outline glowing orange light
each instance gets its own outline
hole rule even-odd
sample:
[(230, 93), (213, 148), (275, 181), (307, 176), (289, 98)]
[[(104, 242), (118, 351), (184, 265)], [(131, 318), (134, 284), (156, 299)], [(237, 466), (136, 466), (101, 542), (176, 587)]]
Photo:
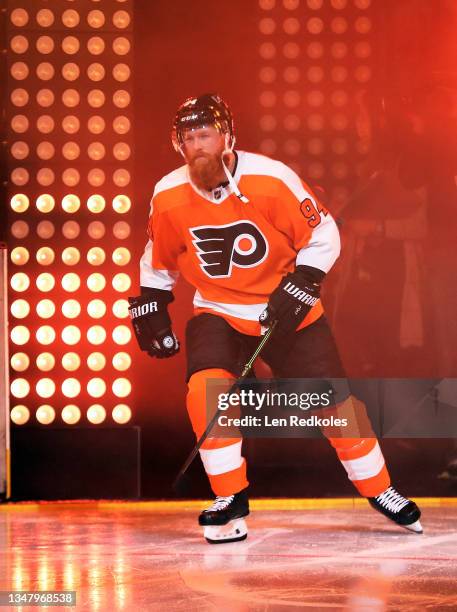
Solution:
[(53, 380), (49, 378), (44, 378), (37, 381), (36, 386), (36, 391), (39, 396), (44, 398), (48, 398), (55, 394), (55, 384)]
[(78, 249), (74, 247), (66, 247), (62, 252), (61, 258), (64, 264), (71, 266), (76, 265), (80, 260), (80, 253)]
[(114, 395), (122, 398), (128, 396), (131, 392), (131, 384), (129, 380), (125, 378), (118, 378), (113, 381), (112, 386), (112, 390)]
[(13, 301), (10, 307), (11, 313), (15, 318), (21, 319), (27, 317), (30, 311), (30, 306), (27, 301), (22, 299), (17, 300)]
[(47, 325), (45, 325), (38, 328), (36, 332), (36, 338), (39, 343), (43, 345), (47, 345), (51, 344), (55, 341), (56, 335), (55, 329)]
[(92, 247), (87, 254), (87, 261), (92, 265), (96, 266), (100, 265), (104, 263), (106, 257), (105, 252), (102, 248), (98, 247)]
[(61, 361), (63, 368), (68, 371), (73, 371), (77, 370), (80, 366), (80, 357), (76, 353), (72, 352), (67, 352), (69, 353), (64, 354)]
[(119, 299), (114, 302), (112, 307), (112, 311), (115, 317), (120, 318), (125, 318), (129, 316), (129, 312), (128, 309), (129, 305), (127, 300), (123, 299)]
[(30, 390), (30, 386), (27, 380), (22, 378), (17, 378), (11, 382), (10, 388), (12, 396), (19, 398), (24, 398), (29, 394)]
[(90, 344), (99, 345), (106, 341), (106, 330), (101, 326), (96, 325), (90, 327), (87, 331), (87, 339)]
[(29, 198), (24, 194), (15, 194), (10, 201), (10, 205), (13, 211), (20, 213), (25, 212), (29, 207)]
[(132, 333), (130, 327), (123, 325), (119, 325), (114, 328), (112, 332), (112, 336), (113, 340), (116, 344), (123, 345), (127, 344), (131, 339)]
[(131, 358), (129, 354), (125, 352), (119, 352), (114, 355), (112, 359), (112, 364), (115, 369), (119, 371), (124, 371), (128, 369), (131, 365)]
[(36, 418), (38, 422), (44, 425), (51, 424), (55, 419), (55, 412), (54, 408), (48, 405), (42, 405), (37, 409), (36, 414)]
[(39, 290), (43, 292), (49, 292), (54, 288), (55, 284), (55, 279), (53, 275), (49, 273), (40, 273), (36, 279), (36, 285)]
[(43, 299), (38, 302), (36, 306), (36, 311), (39, 317), (45, 319), (50, 318), (54, 315), (55, 311), (55, 305), (51, 300), (47, 299)]
[(75, 378), (68, 378), (63, 381), (61, 386), (62, 394), (66, 397), (72, 398), (76, 397), (80, 394), (81, 388), (80, 382)]
[(47, 213), (53, 210), (55, 206), (55, 201), (52, 195), (48, 194), (42, 194), (37, 198), (36, 202), (36, 206), (39, 211), (43, 213)]
[(61, 333), (61, 337), (63, 342), (68, 345), (75, 345), (80, 341), (81, 337), (81, 332), (78, 327), (73, 325), (68, 326), (64, 327)]
[(79, 275), (75, 273), (66, 273), (62, 278), (61, 284), (63, 289), (68, 292), (76, 292), (79, 288), (81, 283)]
[(80, 421), (81, 416), (81, 412), (79, 408), (75, 405), (68, 405), (63, 408), (61, 415), (63, 421), (67, 424), (71, 425), (75, 424)]
[(100, 318), (104, 316), (106, 312), (106, 305), (103, 301), (98, 299), (94, 299), (89, 302), (87, 306), (87, 311), (90, 317), (95, 318)]
[(94, 273), (88, 276), (87, 285), (89, 289), (93, 292), (100, 292), (105, 288), (106, 284), (106, 279), (102, 274), (98, 273)]
[(112, 285), (115, 290), (119, 292), (123, 292), (128, 290), (131, 285), (131, 279), (127, 274), (123, 273), (118, 273), (113, 277), (112, 281)]
[(27, 274), (20, 272), (21, 273), (16, 273), (12, 275), (10, 282), (12, 289), (17, 292), (22, 292), (27, 290), (30, 284), (30, 280)]
[(102, 353), (98, 352), (94, 352), (89, 355), (87, 359), (87, 364), (90, 370), (95, 371), (100, 371), (105, 367), (106, 363), (106, 358)]
[(104, 197), (98, 194), (93, 194), (95, 195), (90, 196), (87, 201), (87, 206), (90, 211), (94, 213), (99, 213), (103, 211), (105, 207), (105, 201)]
[(96, 398), (102, 397), (106, 392), (106, 384), (104, 380), (100, 378), (93, 378), (88, 381), (87, 386), (87, 391), (90, 396)]
[(113, 408), (112, 415), (113, 420), (119, 424), (125, 424), (130, 421), (132, 415), (131, 410), (127, 405), (123, 404), (119, 404)]
[(12, 342), (17, 345), (24, 345), (29, 341), (30, 337), (30, 332), (28, 328), (22, 325), (19, 325), (12, 328), (10, 333), (10, 337)]
[(72, 213), (76, 212), (80, 207), (80, 200), (78, 196), (74, 194), (67, 194), (62, 200), (62, 207), (65, 212)]
[(39, 370), (44, 371), (49, 371), (53, 369), (55, 365), (55, 357), (51, 353), (45, 352), (39, 354), (36, 359), (36, 364)]
[(27, 354), (20, 352), (13, 354), (10, 360), (11, 367), (16, 371), (21, 372), (26, 370), (29, 366), (30, 360)]
[(90, 407), (87, 412), (87, 417), (88, 421), (94, 424), (100, 424), (105, 420), (106, 416), (106, 411), (104, 407), (100, 405), (96, 404)]
[(49, 247), (41, 247), (36, 254), (36, 259), (39, 264), (47, 266), (52, 264), (55, 258), (55, 254), (53, 250)]
[(17, 405), (12, 408), (10, 415), (11, 421), (17, 425), (23, 425), (29, 420), (30, 416), (30, 411), (26, 406), (22, 405)]
[(63, 314), (67, 318), (74, 318), (78, 317), (81, 311), (81, 306), (78, 300), (70, 299), (65, 301), (62, 305), (61, 309)]

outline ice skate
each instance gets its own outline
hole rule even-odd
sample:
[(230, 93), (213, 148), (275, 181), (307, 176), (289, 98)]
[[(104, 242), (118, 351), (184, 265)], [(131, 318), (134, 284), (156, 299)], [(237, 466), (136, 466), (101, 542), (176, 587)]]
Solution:
[(249, 513), (249, 504), (246, 488), (240, 492), (233, 495), (224, 497), (218, 495), (210, 507), (202, 512), (199, 517), (199, 524), (203, 526), (203, 531), (205, 539), (212, 544), (233, 542), (243, 540), (247, 538), (247, 526), (244, 519)]
[(375, 497), (367, 498), (371, 506), (388, 518), (397, 524), (407, 529), (416, 533), (424, 533), (420, 521), (421, 512), (417, 505), (412, 501), (398, 493), (394, 487), (390, 486), (383, 492)]

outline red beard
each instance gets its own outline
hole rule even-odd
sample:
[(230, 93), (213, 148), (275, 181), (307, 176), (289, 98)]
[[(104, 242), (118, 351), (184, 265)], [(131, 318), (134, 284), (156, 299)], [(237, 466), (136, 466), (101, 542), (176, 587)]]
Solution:
[(214, 188), (223, 180), (224, 172), (221, 157), (216, 155), (201, 154), (188, 161), (190, 175), (193, 182), (199, 189), (203, 189), (209, 191)]

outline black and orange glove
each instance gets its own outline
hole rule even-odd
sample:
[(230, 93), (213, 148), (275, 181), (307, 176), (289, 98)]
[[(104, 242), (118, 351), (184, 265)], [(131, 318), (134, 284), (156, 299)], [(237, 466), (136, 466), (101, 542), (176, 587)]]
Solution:
[(294, 272), (286, 275), (270, 296), (267, 307), (260, 315), (259, 322), (266, 327), (270, 326), (273, 321), (277, 320), (276, 330), (280, 330), (284, 333), (289, 333), (295, 330), (320, 298), (320, 284), (326, 274), (322, 271), (309, 266), (299, 265)]

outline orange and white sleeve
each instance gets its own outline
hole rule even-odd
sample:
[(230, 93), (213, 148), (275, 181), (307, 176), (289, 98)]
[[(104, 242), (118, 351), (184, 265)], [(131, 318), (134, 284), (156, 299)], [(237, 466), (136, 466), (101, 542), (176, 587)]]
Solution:
[(140, 261), (140, 286), (158, 289), (172, 291), (176, 283), (179, 276), (178, 265), (178, 258), (181, 247), (181, 241), (174, 227), (170, 222), (166, 212), (159, 213), (156, 204), (154, 195), (151, 202), (151, 210), (148, 225), (148, 232), (149, 238)]
[(330, 270), (340, 253), (341, 247), (339, 231), (335, 221), (304, 181), (291, 169), (285, 165), (281, 163), (279, 175), (278, 192), (271, 214), (276, 228), (288, 236), (297, 252), (296, 265), (304, 265), (316, 268), (326, 273)]

